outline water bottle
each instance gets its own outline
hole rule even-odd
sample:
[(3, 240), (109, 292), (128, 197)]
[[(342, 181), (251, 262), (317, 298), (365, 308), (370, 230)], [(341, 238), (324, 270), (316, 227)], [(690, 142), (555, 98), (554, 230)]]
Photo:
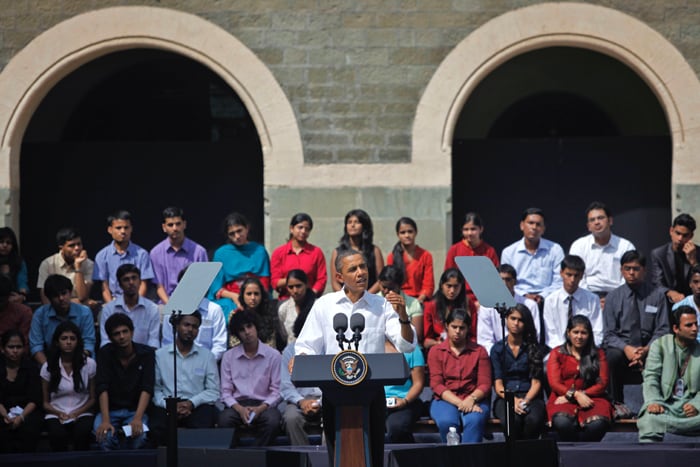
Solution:
[(452, 426), (451, 426), (446, 436), (446, 444), (449, 446), (455, 445), (459, 445), (460, 443), (460, 437), (456, 430), (456, 427)]

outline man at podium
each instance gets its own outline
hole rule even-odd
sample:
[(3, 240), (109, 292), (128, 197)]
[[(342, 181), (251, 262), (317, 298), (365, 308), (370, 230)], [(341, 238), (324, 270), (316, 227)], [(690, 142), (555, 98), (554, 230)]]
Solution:
[[(341, 349), (337, 341), (337, 334), (333, 325), (334, 317), (339, 313), (346, 315), (349, 323), (351, 315), (359, 313), (364, 317), (365, 327), (357, 350), (362, 353), (384, 353), (385, 340), (391, 341), (400, 353), (411, 353), (417, 344), (416, 335), (407, 314), (403, 298), (394, 292), (389, 292), (384, 298), (367, 292), (368, 269), (366, 260), (361, 252), (354, 250), (342, 250), (335, 259), (336, 279), (344, 285), (340, 291), (327, 294), (316, 300), (295, 344), (295, 355), (317, 355), (338, 353)], [(378, 467), (383, 465), (386, 400), (383, 387), (379, 386), (369, 408), (370, 441), (372, 465)], [(324, 397), (322, 404), (323, 410), (324, 429), (331, 461), (334, 457), (335, 437), (335, 406)], [(348, 329), (346, 338), (352, 336), (352, 332)]]

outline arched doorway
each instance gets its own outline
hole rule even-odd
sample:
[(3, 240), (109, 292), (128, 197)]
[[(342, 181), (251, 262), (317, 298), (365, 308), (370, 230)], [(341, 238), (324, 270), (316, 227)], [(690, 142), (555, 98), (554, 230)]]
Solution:
[[(251, 232), (255, 240), (263, 241), (263, 169), (261, 145), (252, 119), (240, 99), (222, 79), (205, 66), (181, 55), (154, 49), (133, 49), (105, 55), (83, 65), (54, 86), (34, 113), (25, 133), (22, 146), (20, 195), (22, 244), (29, 270), (33, 274), (42, 259), (55, 251), (54, 233), (60, 228), (69, 225), (80, 229), (88, 252), (94, 254), (110, 240), (105, 230), (105, 216), (118, 209), (128, 209), (134, 217), (134, 242), (149, 249), (162, 239), (160, 211), (168, 205), (182, 206), (188, 218), (190, 236), (212, 250), (223, 241), (219, 223), (226, 213), (234, 210), (244, 213), (258, 229)], [(37, 229), (37, 218), (41, 218), (41, 229)]]
[(671, 210), (671, 138), (664, 113), (656, 97), (636, 73), (620, 62), (606, 55), (586, 49), (569, 47), (550, 47), (527, 52), (511, 59), (492, 71), (474, 90), (467, 101), (456, 125), (453, 146), (453, 222), (456, 239), (465, 211), (481, 212), (487, 225), (486, 239), (499, 251), (519, 237), (518, 223), (523, 209), (533, 206), (541, 207), (548, 217), (546, 237), (558, 242), (567, 250), (573, 240), (586, 233), (584, 209), (592, 201), (603, 201), (612, 210), (615, 221), (614, 232), (631, 240), (640, 251), (646, 252), (667, 240), (666, 228)]

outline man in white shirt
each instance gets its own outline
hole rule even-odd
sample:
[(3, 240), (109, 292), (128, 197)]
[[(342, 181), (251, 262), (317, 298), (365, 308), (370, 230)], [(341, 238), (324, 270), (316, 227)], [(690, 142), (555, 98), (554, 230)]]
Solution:
[(605, 204), (595, 201), (586, 208), (586, 224), (590, 234), (576, 240), (572, 243), (569, 253), (581, 257), (585, 263), (587, 269), (579, 286), (599, 295), (602, 309), (606, 294), (625, 283), (619, 266), (621, 257), (626, 251), (635, 250), (635, 246), (629, 241), (612, 233), (613, 218), (611, 213)]
[[(316, 355), (337, 353), (339, 349), (333, 325), (334, 316), (338, 313), (344, 313), (350, 323), (350, 315), (357, 313), (362, 314), (365, 320), (365, 328), (358, 349), (360, 353), (384, 353), (386, 340), (390, 341), (401, 353), (411, 352), (417, 344), (416, 335), (406, 312), (405, 304), (402, 297), (394, 292), (389, 292), (384, 298), (367, 292), (368, 272), (367, 262), (361, 252), (354, 250), (341, 250), (335, 259), (336, 279), (345, 285), (340, 291), (327, 294), (316, 300), (304, 326), (299, 335), (295, 344), (295, 355)], [(382, 466), (384, 456), (385, 407), (386, 403), (383, 387), (379, 387), (376, 395), (369, 405), (369, 430), (372, 465)], [(335, 407), (326, 397), (322, 400), (324, 428), (330, 459), (335, 459)], [(350, 337), (352, 331), (348, 329), (346, 337)]]

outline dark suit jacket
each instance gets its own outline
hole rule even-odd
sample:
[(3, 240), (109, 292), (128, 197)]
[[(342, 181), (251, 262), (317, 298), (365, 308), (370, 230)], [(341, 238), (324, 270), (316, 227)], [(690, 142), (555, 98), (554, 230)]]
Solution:
[[(677, 284), (675, 272), (675, 262), (674, 253), (670, 242), (652, 250), (650, 259), (651, 261), (649, 279), (652, 285), (663, 289), (665, 294), (668, 290), (685, 291), (688, 289), (688, 282), (687, 277), (691, 266), (686, 261), (684, 264), (684, 274), (686, 278), (685, 284)], [(696, 256), (700, 262), (700, 247), (696, 245)]]

